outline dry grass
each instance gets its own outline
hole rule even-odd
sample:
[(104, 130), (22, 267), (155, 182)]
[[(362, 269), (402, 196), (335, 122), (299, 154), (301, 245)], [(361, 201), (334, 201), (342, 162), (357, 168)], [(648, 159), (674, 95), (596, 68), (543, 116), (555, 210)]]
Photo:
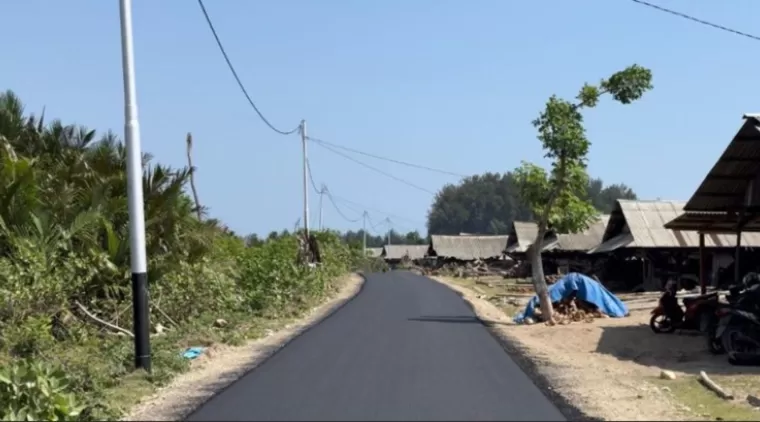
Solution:
[(656, 385), (673, 396), (675, 400), (684, 405), (693, 414), (695, 419), (737, 421), (755, 421), (760, 420), (760, 411), (754, 409), (745, 401), (748, 394), (757, 395), (760, 390), (760, 378), (755, 374), (744, 374), (742, 375), (721, 375), (711, 376), (711, 379), (735, 396), (735, 400), (723, 400), (700, 384), (696, 376), (688, 376), (672, 381), (667, 381), (656, 379), (651, 381)]
[[(541, 374), (566, 401), (577, 404), (588, 416), (609, 420), (716, 420), (760, 420), (760, 412), (748, 405), (745, 399), (748, 394), (760, 394), (760, 368), (734, 367), (728, 364), (725, 356), (713, 356), (706, 350), (706, 339), (702, 335), (676, 334), (654, 334), (648, 327), (649, 311), (657, 301), (657, 294), (621, 295), (629, 304), (632, 316), (618, 319), (612, 318), (596, 319), (589, 323), (579, 322), (561, 326), (531, 325), (515, 325), (507, 315), (513, 315), (514, 309), (495, 306), (485, 290), (481, 294), (471, 288), (473, 282), (441, 277), (437, 280), (459, 291), (481, 318), (501, 322), (491, 325), (496, 334), (526, 355), (539, 367)], [(695, 380), (699, 371), (706, 371), (711, 378), (734, 393), (736, 400), (726, 401), (718, 398)], [(676, 381), (657, 380), (661, 370), (672, 370), (677, 376)]]

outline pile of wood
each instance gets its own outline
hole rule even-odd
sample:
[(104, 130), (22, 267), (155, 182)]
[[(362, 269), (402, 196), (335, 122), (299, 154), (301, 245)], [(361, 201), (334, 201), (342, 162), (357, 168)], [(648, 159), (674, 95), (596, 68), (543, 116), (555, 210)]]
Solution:
[(497, 260), (489, 261), (474, 260), (476, 261), (460, 262), (462, 263), (452, 262), (446, 262), (434, 267), (427, 266), (420, 268), (423, 273), (433, 275), (444, 275), (465, 278), (472, 278), (492, 276), (502, 276), (506, 278), (508, 273), (507, 269), (514, 265), (514, 261)]
[[(607, 315), (603, 314), (595, 305), (580, 299), (573, 297), (569, 297), (553, 304), (554, 312), (553, 318), (554, 324), (565, 325), (575, 322), (584, 322), (589, 323), (598, 318), (607, 318)], [(539, 307), (534, 315), (537, 320), (543, 321)], [(547, 320), (545, 323), (550, 324)]]
[(572, 322), (578, 322), (582, 321), (588, 323), (592, 322), (596, 318), (601, 318), (606, 317), (596, 306), (583, 300), (575, 298), (570, 298), (557, 303), (554, 309), (555, 313), (554, 318), (555, 322), (561, 325), (568, 324)]

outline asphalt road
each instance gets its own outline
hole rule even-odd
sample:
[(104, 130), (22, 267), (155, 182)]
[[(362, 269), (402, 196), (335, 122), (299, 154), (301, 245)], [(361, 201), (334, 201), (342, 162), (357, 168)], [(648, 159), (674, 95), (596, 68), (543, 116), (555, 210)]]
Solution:
[(261, 365), (213, 398), (186, 419), (190, 421), (244, 420), (248, 421), (301, 420), (401, 420), (408, 421), (479, 420), (564, 421), (562, 414), (522, 371), (478, 320), (472, 311), (456, 293), (430, 279), (407, 272), (391, 272), (370, 275), (361, 293), (330, 317), (297, 338)]

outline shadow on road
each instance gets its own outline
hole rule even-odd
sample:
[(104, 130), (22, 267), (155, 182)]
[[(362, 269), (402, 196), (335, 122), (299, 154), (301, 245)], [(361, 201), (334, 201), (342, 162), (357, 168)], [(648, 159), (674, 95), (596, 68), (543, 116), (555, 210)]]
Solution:
[(487, 325), (504, 325), (505, 323), (501, 322), (488, 320), (484, 320), (474, 316), (419, 316), (421, 317), (408, 318), (409, 321), (430, 322), (455, 323), (473, 323)]

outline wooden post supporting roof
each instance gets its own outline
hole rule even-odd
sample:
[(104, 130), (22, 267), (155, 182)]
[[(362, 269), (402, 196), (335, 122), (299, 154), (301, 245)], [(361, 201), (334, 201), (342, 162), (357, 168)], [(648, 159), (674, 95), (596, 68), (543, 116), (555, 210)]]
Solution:
[(702, 295), (706, 294), (707, 290), (706, 263), (705, 238), (704, 232), (699, 232), (699, 271), (700, 291)]

